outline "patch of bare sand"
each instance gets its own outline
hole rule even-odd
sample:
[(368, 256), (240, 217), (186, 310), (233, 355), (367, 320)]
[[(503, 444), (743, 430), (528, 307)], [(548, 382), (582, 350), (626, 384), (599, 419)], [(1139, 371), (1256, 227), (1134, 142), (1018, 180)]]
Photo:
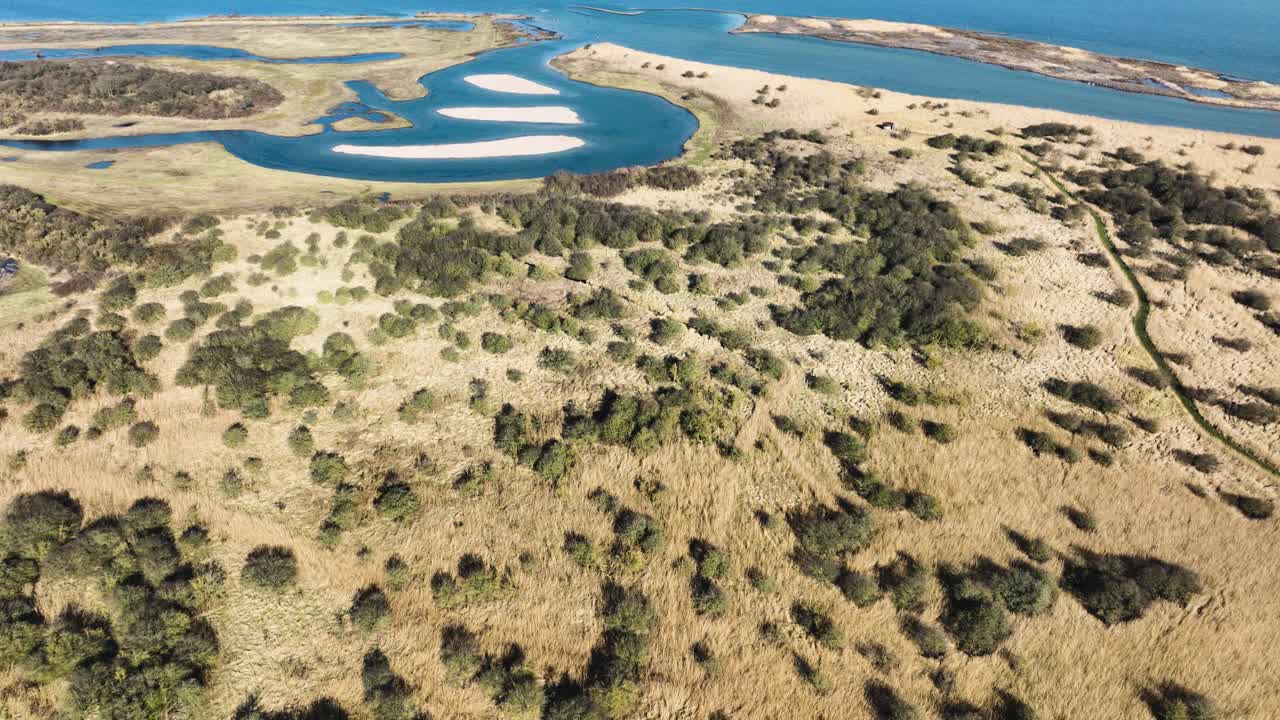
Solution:
[(559, 90), (521, 77), (509, 74), (475, 74), (466, 76), (464, 80), (471, 85), (495, 92), (534, 95), (559, 95)]
[(889, 21), (874, 19), (846, 19), (835, 21), (836, 25), (845, 30), (856, 32), (887, 33), (924, 33), (944, 37), (952, 35), (944, 29), (930, 25)]
[[(723, 99), (737, 116), (743, 132), (771, 127), (823, 130), (835, 135), (853, 133), (858, 144), (869, 149), (893, 149), (913, 142), (896, 139), (892, 133), (869, 132), (877, 122), (892, 121), (906, 135), (966, 134), (989, 136), (987, 132), (998, 127), (1009, 133), (1036, 123), (1061, 122), (1094, 128), (1088, 152), (1095, 160), (1100, 152), (1128, 146), (1172, 164), (1192, 163), (1204, 174), (1216, 173), (1219, 183), (1280, 189), (1280, 165), (1260, 161), (1238, 152), (1222, 152), (1220, 145), (1262, 145), (1266, 158), (1280, 155), (1280, 140), (1228, 133), (1127, 122), (1053, 110), (975, 101), (937, 99), (883, 90), (871, 91), (843, 83), (774, 74), (748, 69), (686, 61), (634, 50), (611, 43), (601, 43), (569, 53), (567, 60), (581, 54), (625, 72), (653, 75), (660, 83), (685, 91)], [(768, 97), (780, 101), (777, 107), (767, 108), (750, 103), (764, 84), (772, 87)], [(683, 77), (684, 70), (692, 70), (696, 77)], [(641, 70), (643, 62), (649, 62), (651, 67)]]
[(585, 141), (575, 137), (558, 135), (524, 136), (491, 141), (468, 143), (428, 145), (382, 146), (366, 146), (343, 144), (332, 147), (334, 152), (345, 154), (404, 159), (447, 159), (512, 157), (548, 154), (566, 151), (585, 145)]
[(533, 107), (456, 107), (442, 108), (436, 111), (443, 116), (459, 119), (482, 121), (563, 124), (581, 124), (582, 120), (573, 109), (562, 106), (537, 106)]

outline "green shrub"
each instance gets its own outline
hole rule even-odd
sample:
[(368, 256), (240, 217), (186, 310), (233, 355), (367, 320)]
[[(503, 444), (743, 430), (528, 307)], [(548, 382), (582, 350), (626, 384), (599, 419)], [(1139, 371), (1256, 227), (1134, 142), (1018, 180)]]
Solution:
[(137, 362), (146, 362), (158, 356), (163, 347), (161, 339), (157, 336), (152, 334), (148, 334), (141, 337), (136, 340), (132, 348), (134, 356)]
[(676, 320), (668, 318), (654, 318), (650, 324), (650, 341), (662, 346), (674, 344), (684, 335), (686, 328), (684, 324)]
[(841, 650), (845, 643), (845, 637), (830, 617), (811, 604), (803, 602), (797, 602), (791, 606), (791, 617), (806, 633), (823, 647), (833, 650)]
[(1054, 378), (1044, 382), (1045, 389), (1056, 396), (1076, 404), (1108, 414), (1118, 411), (1120, 407), (1120, 401), (1109, 392), (1103, 388), (1091, 382), (1069, 382)]
[(949, 607), (942, 621), (954, 639), (958, 649), (969, 656), (983, 656), (993, 654), (1011, 634), (1007, 612), (1002, 604), (992, 597), (991, 593), (968, 580), (962, 580), (959, 587), (950, 591)]
[(1147, 695), (1146, 700), (1155, 720), (1216, 720), (1219, 716), (1218, 710), (1206, 696), (1182, 686), (1172, 683), (1166, 683)]
[(164, 333), (166, 339), (178, 341), (183, 341), (191, 338), (194, 334), (197, 327), (196, 323), (187, 318), (180, 318), (171, 322), (167, 327)]
[(509, 594), (516, 588), (507, 573), (499, 573), (497, 569), (475, 554), (465, 554), (458, 560), (456, 577), (448, 572), (438, 572), (432, 577), (431, 586), (433, 600), (441, 607), (457, 607), (496, 600)]
[(137, 290), (127, 276), (122, 276), (113, 282), (103, 293), (100, 299), (100, 309), (105, 312), (117, 312), (133, 306), (137, 298)]
[(1103, 340), (1103, 335), (1100, 329), (1091, 324), (1080, 326), (1063, 326), (1063, 335), (1067, 342), (1081, 349), (1090, 350), (1099, 347)]
[(219, 488), (223, 495), (229, 498), (235, 498), (240, 496), (244, 491), (244, 478), (236, 469), (232, 468), (225, 471), (219, 482)]
[(242, 581), (253, 586), (274, 591), (279, 591), (294, 585), (297, 579), (298, 571), (297, 561), (292, 550), (284, 546), (259, 545), (248, 553), (241, 574)]
[(849, 570), (843, 570), (834, 582), (845, 598), (861, 609), (869, 607), (879, 600), (881, 596), (880, 589), (874, 580), (865, 574)]
[(60, 447), (64, 447), (73, 443), (80, 437), (81, 433), (80, 428), (75, 425), (67, 425), (60, 429), (56, 436), (54, 441), (56, 446)]
[(83, 521), (83, 514), (80, 504), (66, 491), (39, 491), (41, 492), (19, 494), (10, 501), (4, 516), (4, 522), (0, 529), (0, 537), (9, 551), (20, 557), (41, 560), (50, 552), (74, 536)]
[(866, 460), (866, 445), (862, 438), (856, 435), (839, 431), (828, 431), (824, 437), (824, 442), (841, 464), (847, 467), (856, 467)]
[(573, 352), (566, 349), (544, 347), (539, 354), (537, 362), (539, 367), (561, 373), (570, 373), (576, 365)]
[(481, 337), (481, 347), (484, 351), (495, 354), (503, 354), (513, 349), (514, 343), (510, 336), (502, 334), (490, 332), (484, 332)]
[(379, 625), (390, 612), (390, 601), (380, 587), (372, 585), (358, 591), (354, 597), (349, 613), (353, 626), (365, 632), (371, 632)]
[(947, 444), (953, 441), (958, 436), (954, 427), (947, 423), (922, 420), (921, 427), (925, 436), (941, 444)]
[(1254, 520), (1264, 520), (1270, 518), (1274, 513), (1274, 503), (1269, 499), (1229, 493), (1222, 493), (1222, 499), (1230, 505), (1234, 507), (1247, 518)]
[(833, 395), (840, 391), (840, 387), (836, 381), (829, 376), (815, 373), (806, 374), (806, 385), (815, 392), (825, 395)]
[(927, 493), (919, 492), (908, 493), (905, 507), (911, 513), (920, 519), (926, 521), (935, 521), (940, 519), (943, 513), (941, 503), (937, 498)]
[(39, 403), (24, 416), (24, 427), (34, 432), (46, 432), (52, 430), (62, 418), (63, 410), (57, 406), (49, 403)]
[(166, 313), (166, 309), (162, 304), (155, 302), (148, 302), (134, 307), (131, 313), (134, 320), (145, 325), (151, 325), (163, 319)]
[(875, 532), (870, 514), (855, 508), (838, 510), (819, 505), (792, 514), (788, 520), (797, 541), (799, 555), (830, 561), (858, 552), (869, 544)]
[(696, 614), (708, 617), (720, 617), (727, 611), (729, 604), (728, 596), (720, 586), (713, 582), (701, 577), (695, 577), (692, 582), (691, 589), (692, 604)]
[(757, 371), (775, 380), (780, 380), (785, 370), (785, 362), (771, 351), (766, 349), (753, 348), (746, 351), (745, 358), (748, 364)]
[(403, 522), (413, 517), (417, 512), (420, 506), (420, 501), (418, 496), (409, 485), (392, 476), (386, 479), (379, 488), (373, 500), (373, 506), (383, 517), (396, 522)]
[(596, 264), (590, 255), (584, 252), (573, 252), (569, 257), (568, 266), (565, 271), (565, 277), (571, 280), (582, 282), (586, 281), (596, 272)]
[(1002, 602), (1009, 611), (1022, 615), (1037, 615), (1048, 611), (1052, 606), (1056, 598), (1056, 586), (1053, 578), (1044, 571), (1026, 564), (1016, 564), (1011, 567), (998, 572), (991, 580), (990, 585), (994, 596)]
[(882, 590), (888, 594), (895, 608), (902, 612), (920, 613), (926, 608), (932, 584), (928, 570), (912, 556), (905, 553), (900, 553), (895, 560), (879, 569), (879, 583)]
[(146, 446), (156, 439), (159, 433), (159, 428), (154, 422), (148, 421), (142, 421), (134, 424), (129, 428), (128, 435), (128, 439), (129, 443), (132, 447), (139, 448)]
[(345, 480), (349, 474), (350, 470), (342, 456), (333, 452), (317, 452), (311, 456), (309, 468), (311, 480), (317, 484), (328, 486), (336, 486)]
[(596, 550), (588, 538), (578, 533), (569, 532), (565, 534), (565, 539), (562, 548), (574, 563), (583, 569), (590, 569), (598, 566), (599, 560)]
[(291, 430), (287, 438), (287, 444), (292, 453), (298, 457), (309, 457), (314, 453), (315, 447), (315, 442), (312, 434), (309, 428), (305, 425), (300, 425)]
[(401, 590), (407, 587), (411, 574), (411, 570), (409, 565), (399, 554), (393, 554), (384, 562), (384, 571), (388, 586), (393, 590)]
[(922, 656), (932, 659), (941, 659), (946, 655), (948, 648), (947, 638), (942, 630), (911, 615), (903, 615), (900, 621), (900, 626), (903, 632), (919, 649)]
[(867, 681), (865, 688), (865, 695), (876, 720), (917, 720), (921, 717), (919, 711), (905, 700), (889, 687), (878, 681)]
[(241, 446), (247, 441), (249, 433), (247, 427), (241, 423), (234, 423), (225, 430), (222, 434), (222, 441), (228, 447), (234, 448)]
[(432, 412), (436, 409), (437, 403), (434, 393), (426, 388), (420, 388), (402, 403), (398, 410), (398, 415), (403, 422), (410, 423), (416, 423), (423, 419), (423, 414)]
[(307, 408), (323, 406), (329, 402), (330, 396), (329, 390), (319, 382), (311, 381), (295, 386), (289, 393), (289, 406), (295, 408)]
[(1150, 604), (1162, 600), (1184, 605), (1201, 590), (1201, 583), (1196, 573), (1183, 567), (1146, 556), (1082, 554), (1080, 560), (1067, 561), (1061, 582), (1063, 588), (1078, 599), (1086, 610), (1107, 625), (1130, 621), (1139, 618)]

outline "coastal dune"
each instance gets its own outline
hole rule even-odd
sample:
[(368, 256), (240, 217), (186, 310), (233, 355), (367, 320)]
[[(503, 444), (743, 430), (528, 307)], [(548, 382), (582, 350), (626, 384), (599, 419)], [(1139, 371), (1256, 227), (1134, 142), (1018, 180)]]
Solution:
[(334, 152), (345, 154), (400, 159), (457, 159), (514, 157), (550, 154), (574, 149), (587, 144), (581, 138), (563, 135), (539, 135), (505, 138), (500, 140), (466, 143), (427, 145), (381, 146), (367, 146), (344, 144), (333, 147)]
[(559, 95), (559, 90), (518, 76), (507, 74), (477, 74), (465, 76), (464, 80), (468, 83), (486, 90), (505, 93), (531, 95)]
[(582, 120), (573, 109), (562, 106), (534, 106), (532, 107), (450, 107), (437, 110), (439, 114), (452, 118), (470, 120), (500, 122), (519, 122), (561, 124), (581, 124)]

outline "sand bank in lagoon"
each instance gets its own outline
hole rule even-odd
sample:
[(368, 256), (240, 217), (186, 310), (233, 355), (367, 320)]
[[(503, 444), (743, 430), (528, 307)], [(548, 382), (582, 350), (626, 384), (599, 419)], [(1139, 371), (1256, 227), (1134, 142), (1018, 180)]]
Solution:
[(491, 141), (451, 144), (391, 146), (364, 146), (344, 144), (335, 146), (332, 150), (337, 153), (378, 157), (408, 159), (449, 159), (510, 157), (540, 155), (567, 151), (585, 145), (585, 141), (577, 137), (561, 135), (540, 135), (536, 136), (522, 136)]

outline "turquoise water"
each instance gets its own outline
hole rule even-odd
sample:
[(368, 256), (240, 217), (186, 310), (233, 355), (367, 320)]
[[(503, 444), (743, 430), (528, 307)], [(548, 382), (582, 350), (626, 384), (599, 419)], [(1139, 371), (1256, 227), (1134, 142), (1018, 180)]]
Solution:
[[(1123, 120), (1280, 137), (1280, 113), (1221, 108), (1169, 98), (1123, 93), (925, 53), (830, 42), (812, 38), (727, 32), (741, 22), (741, 15), (703, 11), (655, 10), (632, 16), (597, 12), (560, 2), (537, 4), (474, 0), (437, 4), (425, 9), (527, 13), (537, 25), (559, 31), (564, 39), (486, 53), (469, 63), (425, 76), (426, 99), (393, 102), (365, 83), (350, 82), (360, 100), (329, 109), (317, 120), (327, 132), (296, 139), (239, 131), (200, 132), (63, 142), (4, 142), (28, 150), (104, 149), (215, 141), (240, 158), (265, 167), (372, 180), (453, 181), (533, 177), (561, 169), (583, 173), (653, 163), (675, 156), (697, 125), (687, 112), (656, 97), (574, 83), (545, 65), (550, 58), (588, 42), (607, 41), (674, 57), (877, 87), (935, 97), (972, 99), (1058, 109)], [(934, 0), (910, 0), (887, 6), (829, 0), (741, 0), (732, 7), (747, 11), (853, 17), (870, 16), (996, 31), (1104, 52), (1201, 65), (1234, 77), (1280, 80), (1280, 45), (1274, 42), (1280, 20), (1278, 4), (1246, 0), (1222, 8), (1191, 0), (1133, 3), (1122, 8), (1096, 0), (1083, 0), (1073, 5), (1006, 0), (964, 5)], [(333, 144), (393, 145), (471, 142), (535, 134), (572, 134), (586, 141), (585, 147), (553, 155), (495, 160), (395, 160), (332, 153)], [(223, 0), (198, 0), (182, 4), (181, 17), (236, 11), (246, 14), (410, 14), (424, 7), (408, 0), (255, 0), (228, 7)], [(146, 20), (175, 18), (172, 5), (143, 0), (107, 7), (89, 0), (11, 1), (0, 9), (0, 19)], [(473, 122), (443, 118), (434, 110), (451, 105), (512, 106), (569, 105), (585, 120), (581, 126)], [(490, 93), (462, 82), (463, 75), (508, 72), (559, 89), (560, 96), (530, 96)], [(356, 116), (385, 121), (388, 112), (412, 121), (413, 128), (336, 134), (328, 129), (339, 118)], [(237, 50), (150, 47), (150, 54), (225, 53)], [(345, 63), (368, 61), (369, 55), (346, 58), (312, 58), (305, 61)], [(105, 52), (132, 53), (130, 48), (107, 48)]]

